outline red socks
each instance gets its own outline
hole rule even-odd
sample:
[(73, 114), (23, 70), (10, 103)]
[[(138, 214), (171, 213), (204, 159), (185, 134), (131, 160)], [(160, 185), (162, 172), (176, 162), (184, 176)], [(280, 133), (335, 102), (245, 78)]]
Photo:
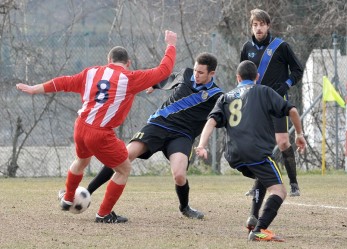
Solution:
[(112, 209), (120, 197), (125, 187), (125, 185), (119, 185), (114, 182), (111, 180), (110, 180), (107, 186), (103, 201), (98, 212), (98, 215), (102, 217), (108, 214), (112, 211)]
[(66, 192), (64, 198), (65, 201), (68, 201), (73, 202), (74, 198), (75, 192), (81, 181), (83, 177), (83, 174), (79, 175), (77, 175), (73, 174), (69, 169), (68, 171), (66, 181), (65, 186), (66, 184)]

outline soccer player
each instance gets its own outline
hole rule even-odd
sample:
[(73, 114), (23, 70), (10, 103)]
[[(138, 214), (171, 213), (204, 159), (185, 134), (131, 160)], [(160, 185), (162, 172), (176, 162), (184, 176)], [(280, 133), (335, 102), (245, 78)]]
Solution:
[[(160, 150), (170, 162), (171, 169), (179, 202), (179, 209), (184, 216), (195, 219), (203, 219), (204, 213), (189, 207), (189, 183), (187, 179), (187, 171), (192, 147), (194, 140), (201, 132), (207, 120), (207, 116), (214, 106), (218, 98), (222, 93), (221, 89), (214, 83), (214, 77), (217, 64), (217, 60), (215, 56), (209, 53), (202, 53), (197, 56), (194, 66), (194, 69), (186, 68), (177, 73), (172, 74), (169, 78), (154, 87), (156, 88), (173, 89), (173, 92), (157, 111), (150, 116), (146, 125), (138, 132), (133, 137), (127, 147), (130, 161), (136, 158), (147, 159)], [(92, 180), (88, 187), (88, 191), (92, 193), (106, 181), (110, 177), (111, 173), (107, 167), (103, 167), (96, 177)], [(148, 89), (150, 93), (154, 89)]]
[(231, 167), (240, 171), (244, 176), (257, 179), (260, 185), (269, 192), (269, 196), (266, 201), (264, 206), (262, 215), (257, 220), (253, 216), (255, 222), (252, 227), (248, 226), (250, 230), (248, 239), (262, 241), (282, 241), (284, 240), (267, 229), (276, 216), (279, 209), (285, 198), (287, 193), (282, 181), (282, 177), (275, 161), (271, 156), (275, 144), (274, 129), (272, 122), (272, 116), (280, 118), (285, 116), (289, 116), (295, 128), (296, 134), (296, 144), (300, 152), (304, 151), (306, 143), (302, 133), (300, 117), (295, 107), (272, 89), (266, 86), (255, 84), (258, 79), (257, 68), (253, 62), (247, 60), (240, 63), (237, 69), (237, 77), (238, 85), (236, 88), (220, 97), (211, 113), (201, 135), (199, 145), (195, 148), (197, 156), (207, 158), (206, 146), (210, 135), (215, 127), (219, 128), (225, 127), (227, 132), (225, 157)]
[[(270, 17), (268, 13), (259, 9), (255, 9), (251, 11), (250, 23), (252, 32), (252, 39), (244, 44), (242, 49), (240, 61), (250, 60), (256, 64), (260, 75), (257, 84), (269, 86), (286, 99), (288, 99), (287, 93), (288, 89), (298, 83), (301, 79), (303, 75), (303, 68), (296, 56), (292, 50), (288, 43), (279, 38), (273, 37), (270, 31)], [(294, 152), (289, 140), (288, 127), (288, 117), (279, 118), (274, 118), (273, 120), (277, 145), (282, 154), (283, 159), (290, 183), (291, 188), (290, 192), (290, 196), (299, 196), (300, 192), (297, 180), (296, 164)], [(253, 187), (246, 195), (251, 195), (258, 191), (262, 196), (263, 192), (259, 189), (256, 181)]]
[(83, 104), (78, 113), (74, 129), (74, 140), (76, 148), (76, 158), (67, 172), (66, 189), (59, 192), (59, 197), (62, 210), (67, 211), (72, 206), (75, 192), (83, 177), (84, 170), (93, 156), (109, 167), (112, 173), (103, 200), (97, 213), (95, 221), (103, 223), (112, 223), (127, 222), (127, 218), (115, 214), (112, 210), (124, 190), (131, 168), (127, 150), (124, 142), (117, 138), (113, 128), (117, 127), (123, 123), (130, 109), (136, 94), (165, 79), (171, 74), (175, 63), (177, 34), (171, 31), (165, 30), (165, 41), (167, 45), (164, 57), (158, 67), (146, 70), (129, 71), (130, 62), (127, 50), (118, 46), (111, 49), (107, 57), (108, 65), (90, 67), (75, 75), (58, 77), (44, 83), (32, 86), (21, 83), (17, 84), (17, 89), (30, 94), (36, 94), (62, 91), (80, 93)]

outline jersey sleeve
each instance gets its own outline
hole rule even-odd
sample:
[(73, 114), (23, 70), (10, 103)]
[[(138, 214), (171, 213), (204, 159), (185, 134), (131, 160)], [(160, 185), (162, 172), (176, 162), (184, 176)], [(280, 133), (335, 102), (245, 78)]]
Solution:
[(287, 116), (289, 116), (289, 112), (291, 108), (296, 107), (288, 101), (287, 101), (275, 91), (269, 87), (264, 86), (266, 87), (263, 88), (267, 91), (268, 99), (271, 101), (268, 101), (268, 109), (271, 115), (275, 116), (273, 117), (281, 118)]
[(283, 45), (283, 53), (285, 56), (285, 60), (287, 61), (290, 71), (289, 79), (286, 81), (289, 81), (291, 85), (292, 86), (293, 86), (299, 82), (302, 79), (303, 75), (303, 67), (300, 62), (291, 48), (288, 43), (284, 42)]
[(168, 46), (166, 50), (165, 54), (161, 62), (158, 67), (150, 69), (144, 70), (137, 70), (132, 72), (130, 76), (131, 76), (131, 91), (135, 94), (155, 85), (169, 77), (174, 67), (176, 56), (176, 50), (175, 46)]
[(218, 98), (218, 99), (214, 107), (208, 116), (208, 119), (213, 118), (216, 122), (216, 128), (218, 128), (225, 127), (227, 122), (226, 121), (226, 116), (223, 109), (224, 98), (225, 98), (224, 94)]
[(179, 72), (175, 72), (173, 73), (166, 79), (153, 86), (153, 88), (166, 90), (170, 90), (176, 87), (177, 85), (185, 82), (186, 78), (191, 76), (193, 72), (193, 69), (189, 68), (184, 68), (186, 69), (183, 69)]
[(45, 92), (58, 92), (62, 91), (69, 92), (73, 92), (80, 93), (80, 91), (84, 84), (84, 74), (85, 70), (80, 73), (75, 75), (69, 76), (62, 76), (54, 78), (43, 85)]

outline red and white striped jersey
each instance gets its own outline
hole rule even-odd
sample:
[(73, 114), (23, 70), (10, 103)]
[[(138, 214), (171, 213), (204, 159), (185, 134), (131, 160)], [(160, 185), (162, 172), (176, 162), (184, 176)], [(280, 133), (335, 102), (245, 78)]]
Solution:
[(123, 68), (124, 67), (112, 63), (104, 66), (97, 66), (84, 69), (82, 72), (72, 76), (63, 76), (55, 78), (44, 84), (45, 92), (56, 92), (60, 91), (80, 93), (83, 103), (82, 107), (78, 112), (81, 119), (86, 123), (94, 127), (99, 127), (112, 128), (117, 127), (123, 123), (130, 109), (136, 94), (152, 86), (169, 77), (173, 69), (176, 55), (176, 50), (174, 46), (168, 46), (164, 56), (159, 66), (152, 69), (131, 71)]

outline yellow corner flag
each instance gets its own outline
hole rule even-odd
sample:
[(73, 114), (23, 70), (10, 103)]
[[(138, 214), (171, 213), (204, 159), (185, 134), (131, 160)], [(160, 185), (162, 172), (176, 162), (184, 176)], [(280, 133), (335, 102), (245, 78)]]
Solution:
[(326, 76), (323, 76), (323, 101), (335, 101), (343, 108), (345, 108), (345, 103), (341, 96), (340, 95), (335, 89), (334, 87)]

